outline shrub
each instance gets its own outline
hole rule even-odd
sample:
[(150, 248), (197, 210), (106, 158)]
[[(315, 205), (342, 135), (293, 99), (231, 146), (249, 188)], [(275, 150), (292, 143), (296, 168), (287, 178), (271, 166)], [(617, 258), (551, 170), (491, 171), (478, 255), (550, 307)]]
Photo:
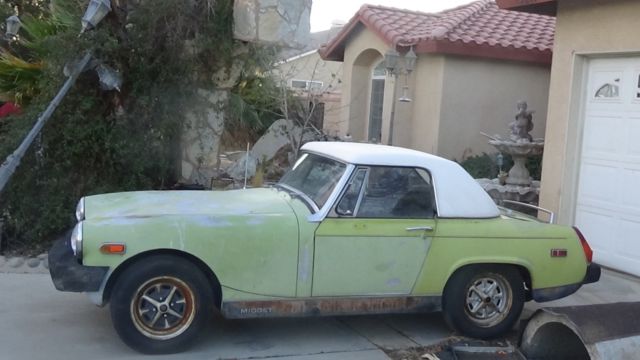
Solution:
[[(484, 153), (481, 155), (477, 155), (468, 157), (459, 164), (474, 178), (497, 178), (499, 170), (496, 164), (497, 153), (489, 155), (489, 154)], [(535, 180), (540, 180), (542, 168), (542, 156), (532, 156), (527, 161), (526, 166), (530, 173), (531, 177)], [(513, 165), (513, 161), (510, 155), (505, 155), (502, 170), (507, 172)]]
[[(261, 76), (273, 63), (274, 49), (237, 42), (231, 37), (233, 0), (188, 2), (193, 6), (174, 0), (132, 1), (125, 7), (117, 8), (95, 29), (78, 38), (81, 11), (89, 0), (56, 0), (55, 5), (74, 10), (68, 14), (73, 20), (74, 27), (57, 26), (46, 31), (31, 31), (44, 35), (40, 38), (30, 37), (28, 42), (14, 45), (17, 54), (41, 65), (39, 79), (29, 82), (31, 101), (21, 116), (0, 119), (0, 156), (5, 157), (14, 150), (64, 81), (61, 71), (65, 64), (80, 57), (88, 49), (106, 64), (123, 74), (122, 92), (100, 90), (95, 72), (84, 73), (56, 111), (41, 134), (40, 140), (35, 142), (0, 198), (0, 207), (5, 221), (6, 241), (11, 251), (21, 251), (47, 245), (55, 236), (72, 226), (75, 205), (81, 196), (107, 192), (169, 188), (176, 183), (185, 109), (198, 108), (195, 92), (198, 88), (215, 89), (221, 69), (229, 69), (232, 62), (240, 63), (242, 70), (239, 82), (232, 90), (246, 107), (266, 118), (265, 114), (280, 107), (270, 92), (273, 86)], [(32, 29), (45, 29), (34, 22), (40, 19), (45, 22), (51, 15), (43, 5), (42, 13), (30, 19)], [(249, 124), (258, 134), (265, 124)], [(231, 117), (229, 124), (232, 129), (236, 118)]]

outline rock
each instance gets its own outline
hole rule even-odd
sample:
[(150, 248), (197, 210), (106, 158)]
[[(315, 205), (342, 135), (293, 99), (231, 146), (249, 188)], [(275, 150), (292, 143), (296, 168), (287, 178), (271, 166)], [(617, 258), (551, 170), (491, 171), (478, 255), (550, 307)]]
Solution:
[(289, 120), (281, 119), (274, 122), (260, 139), (256, 143), (251, 150), (252, 155), (260, 162), (272, 160), (278, 152), (281, 149), (286, 146), (290, 146), (292, 137), (296, 141), (300, 139), (302, 129)]
[(37, 258), (41, 260), (48, 258), (48, 254), (47, 253), (43, 253), (37, 256)]
[(33, 268), (34, 268), (38, 267), (40, 263), (40, 259), (36, 258), (29, 258), (26, 262), (28, 267)]
[(190, 163), (187, 161), (182, 160), (182, 177), (185, 179), (191, 179), (192, 177), (194, 166)]
[(15, 268), (17, 268), (23, 265), (25, 261), (24, 258), (20, 257), (13, 257), (15, 258), (10, 258), (7, 263), (10, 267)]
[(246, 175), (247, 179), (251, 178), (255, 175), (257, 168), (258, 161), (251, 153), (247, 154), (245, 152), (245, 155), (228, 168), (226, 172), (229, 176), (235, 180), (244, 180), (245, 176), (245, 164), (247, 164)]
[(48, 258), (46, 258), (42, 260), (42, 264), (45, 269), (49, 269), (49, 267)]
[(234, 162), (239, 160), (245, 155), (246, 151), (233, 151), (229, 152), (225, 152), (224, 154), (230, 161)]
[(0, 267), (2, 267), (6, 262), (6, 260), (4, 256), (0, 256)]

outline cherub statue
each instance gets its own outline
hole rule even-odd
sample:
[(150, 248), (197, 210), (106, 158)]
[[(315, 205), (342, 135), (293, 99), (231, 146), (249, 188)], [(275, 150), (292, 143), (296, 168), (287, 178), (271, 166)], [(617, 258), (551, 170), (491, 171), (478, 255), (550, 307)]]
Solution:
[(524, 142), (522, 141), (530, 142), (533, 140), (531, 135), (529, 133), (534, 127), (532, 119), (532, 115), (534, 111), (527, 110), (528, 104), (524, 101), (520, 101), (517, 105), (518, 112), (515, 117), (515, 120), (510, 123), (511, 134), (510, 136), (511, 140), (519, 142)]

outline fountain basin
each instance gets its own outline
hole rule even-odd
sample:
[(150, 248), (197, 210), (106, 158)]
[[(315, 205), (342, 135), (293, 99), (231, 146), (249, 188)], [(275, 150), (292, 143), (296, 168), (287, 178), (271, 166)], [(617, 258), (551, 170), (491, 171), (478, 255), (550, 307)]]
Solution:
[(496, 203), (500, 204), (503, 200), (507, 200), (533, 204), (537, 204), (539, 199), (540, 187), (540, 181), (532, 181), (529, 186), (510, 185), (510, 184), (501, 185), (498, 179), (475, 179), (491, 197)]
[(532, 141), (524, 140), (512, 141), (514, 140), (491, 140), (488, 142), (502, 153), (511, 155), (515, 165), (510, 170), (506, 182), (508, 185), (521, 186), (530, 186), (532, 182), (529, 171), (526, 167), (526, 161), (528, 157), (539, 155), (543, 154), (544, 142), (542, 139), (537, 139)]

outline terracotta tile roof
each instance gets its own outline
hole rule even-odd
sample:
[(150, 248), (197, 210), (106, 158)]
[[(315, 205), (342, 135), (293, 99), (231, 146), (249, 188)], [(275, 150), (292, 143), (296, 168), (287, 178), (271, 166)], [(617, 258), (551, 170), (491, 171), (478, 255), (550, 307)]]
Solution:
[(500, 9), (493, 0), (479, 0), (463, 6), (433, 14), (379, 6), (363, 5), (358, 12), (336, 37), (321, 48), (321, 55), (328, 60), (342, 61), (344, 57), (344, 49), (346, 41), (357, 28), (363, 26), (380, 36), (389, 46), (393, 46), (402, 51), (410, 46), (414, 46), (417, 53), (444, 53), (546, 63), (550, 64), (555, 30), (555, 17), (518, 12)]

